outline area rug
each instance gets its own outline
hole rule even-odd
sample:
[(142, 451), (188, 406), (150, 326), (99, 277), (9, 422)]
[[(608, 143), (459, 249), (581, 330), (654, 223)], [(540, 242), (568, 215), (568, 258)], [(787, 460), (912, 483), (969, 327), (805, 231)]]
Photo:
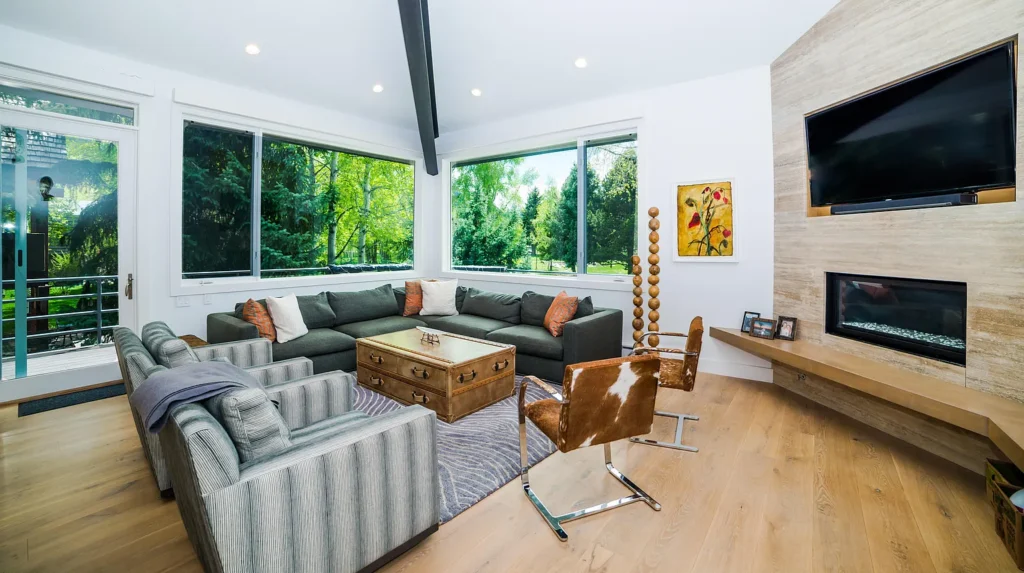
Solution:
[[(516, 391), (512, 396), (450, 424), (437, 421), (438, 461), (442, 500), (441, 505), (441, 523), (447, 522), (510, 481), (519, 477), (520, 465), (518, 418), (518, 395), (521, 376), (516, 376)], [(373, 416), (399, 409), (402, 405), (382, 395), (358, 385), (355, 408)], [(528, 456), (530, 467), (555, 452), (555, 445), (532, 424), (528, 422)], [(551, 397), (534, 384), (527, 386), (527, 402)]]

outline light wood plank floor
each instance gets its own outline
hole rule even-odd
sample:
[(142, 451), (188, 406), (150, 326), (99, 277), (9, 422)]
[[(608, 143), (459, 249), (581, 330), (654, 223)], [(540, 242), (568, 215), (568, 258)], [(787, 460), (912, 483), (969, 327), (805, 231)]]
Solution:
[[(560, 544), (528, 502), (516, 480), (464, 513), (386, 569), (405, 572), (540, 571), (780, 571), (925, 571), (992, 572), (1017, 570), (994, 532), (992, 512), (985, 500), (982, 478), (770, 385), (709, 375), (701, 377), (695, 393), (663, 391), (658, 407), (699, 414), (702, 421), (689, 425), (685, 439), (702, 450), (694, 454), (620, 443), (612, 449), (618, 466), (664, 505), (660, 513), (638, 504), (567, 524), (569, 542)], [(0, 571), (199, 571), (174, 503), (160, 500), (143, 457), (124, 396), (18, 419), (14, 407), (0, 407)], [(556, 453), (530, 473), (536, 492), (558, 513), (622, 495), (625, 490), (604, 471), (600, 447), (564, 455)], [(656, 425), (656, 435), (670, 437), (671, 423), (665, 419)]]

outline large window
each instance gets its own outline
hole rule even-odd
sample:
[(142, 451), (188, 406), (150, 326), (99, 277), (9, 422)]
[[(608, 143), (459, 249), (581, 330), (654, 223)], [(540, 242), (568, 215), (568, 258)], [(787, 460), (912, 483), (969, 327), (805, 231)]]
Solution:
[[(589, 141), (517, 155), (453, 163), (451, 173), (452, 237), (452, 270), (566, 275), (589, 274), (621, 275), (630, 272), (629, 258), (636, 250), (637, 170), (636, 135)], [(581, 162), (586, 166), (581, 177), (579, 166)]]
[(186, 121), (184, 129), (183, 162), (183, 278), (250, 276), (268, 278), (412, 269), (413, 258), (414, 200), (414, 167), (411, 163), (361, 155), (261, 134), (227, 130)]

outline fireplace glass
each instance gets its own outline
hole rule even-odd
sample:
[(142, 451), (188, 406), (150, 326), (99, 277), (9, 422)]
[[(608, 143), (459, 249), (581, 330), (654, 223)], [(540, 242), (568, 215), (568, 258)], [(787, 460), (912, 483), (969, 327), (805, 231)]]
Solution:
[(897, 350), (961, 365), (966, 365), (966, 283), (831, 273), (826, 273), (826, 333), (884, 346)]

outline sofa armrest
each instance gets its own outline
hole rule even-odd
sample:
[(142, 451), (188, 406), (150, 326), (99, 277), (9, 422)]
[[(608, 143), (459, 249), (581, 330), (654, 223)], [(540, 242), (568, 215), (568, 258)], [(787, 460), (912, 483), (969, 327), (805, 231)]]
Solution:
[(440, 489), (437, 469), (436, 414), (418, 405), (372, 418), (330, 438), (297, 445), (242, 469), (237, 482), (203, 496), (204, 515), (218, 559), (228, 569), (243, 563), (260, 563), (264, 570), (289, 570), (316, 551), (317, 543), (330, 543), (330, 571), (359, 571), (409, 540), (436, 527), (440, 516)]
[(207, 361), (216, 358), (226, 358), (233, 364), (241, 368), (246, 368), (272, 363), (272, 345), (268, 339), (257, 337), (258, 338), (194, 347), (193, 351), (200, 361)]
[(595, 360), (622, 357), (622, 333), (623, 315), (621, 310), (615, 309), (602, 309), (591, 315), (570, 321), (565, 324), (563, 332), (563, 359), (566, 365)]
[(238, 318), (232, 313), (214, 313), (207, 316), (207, 340), (212, 343), (217, 343), (259, 338), (259, 331), (255, 325)]
[(265, 387), (269, 387), (285, 383), (289, 381), (305, 378), (313, 375), (313, 366), (312, 361), (304, 357), (297, 358), (246, 368), (244, 369), (255, 378)]
[(351, 374), (338, 371), (333, 371), (277, 384), (265, 386), (268, 396), (278, 403), (280, 412), (290, 430), (304, 427), (328, 418), (346, 413), (352, 410), (355, 402), (355, 377)]

